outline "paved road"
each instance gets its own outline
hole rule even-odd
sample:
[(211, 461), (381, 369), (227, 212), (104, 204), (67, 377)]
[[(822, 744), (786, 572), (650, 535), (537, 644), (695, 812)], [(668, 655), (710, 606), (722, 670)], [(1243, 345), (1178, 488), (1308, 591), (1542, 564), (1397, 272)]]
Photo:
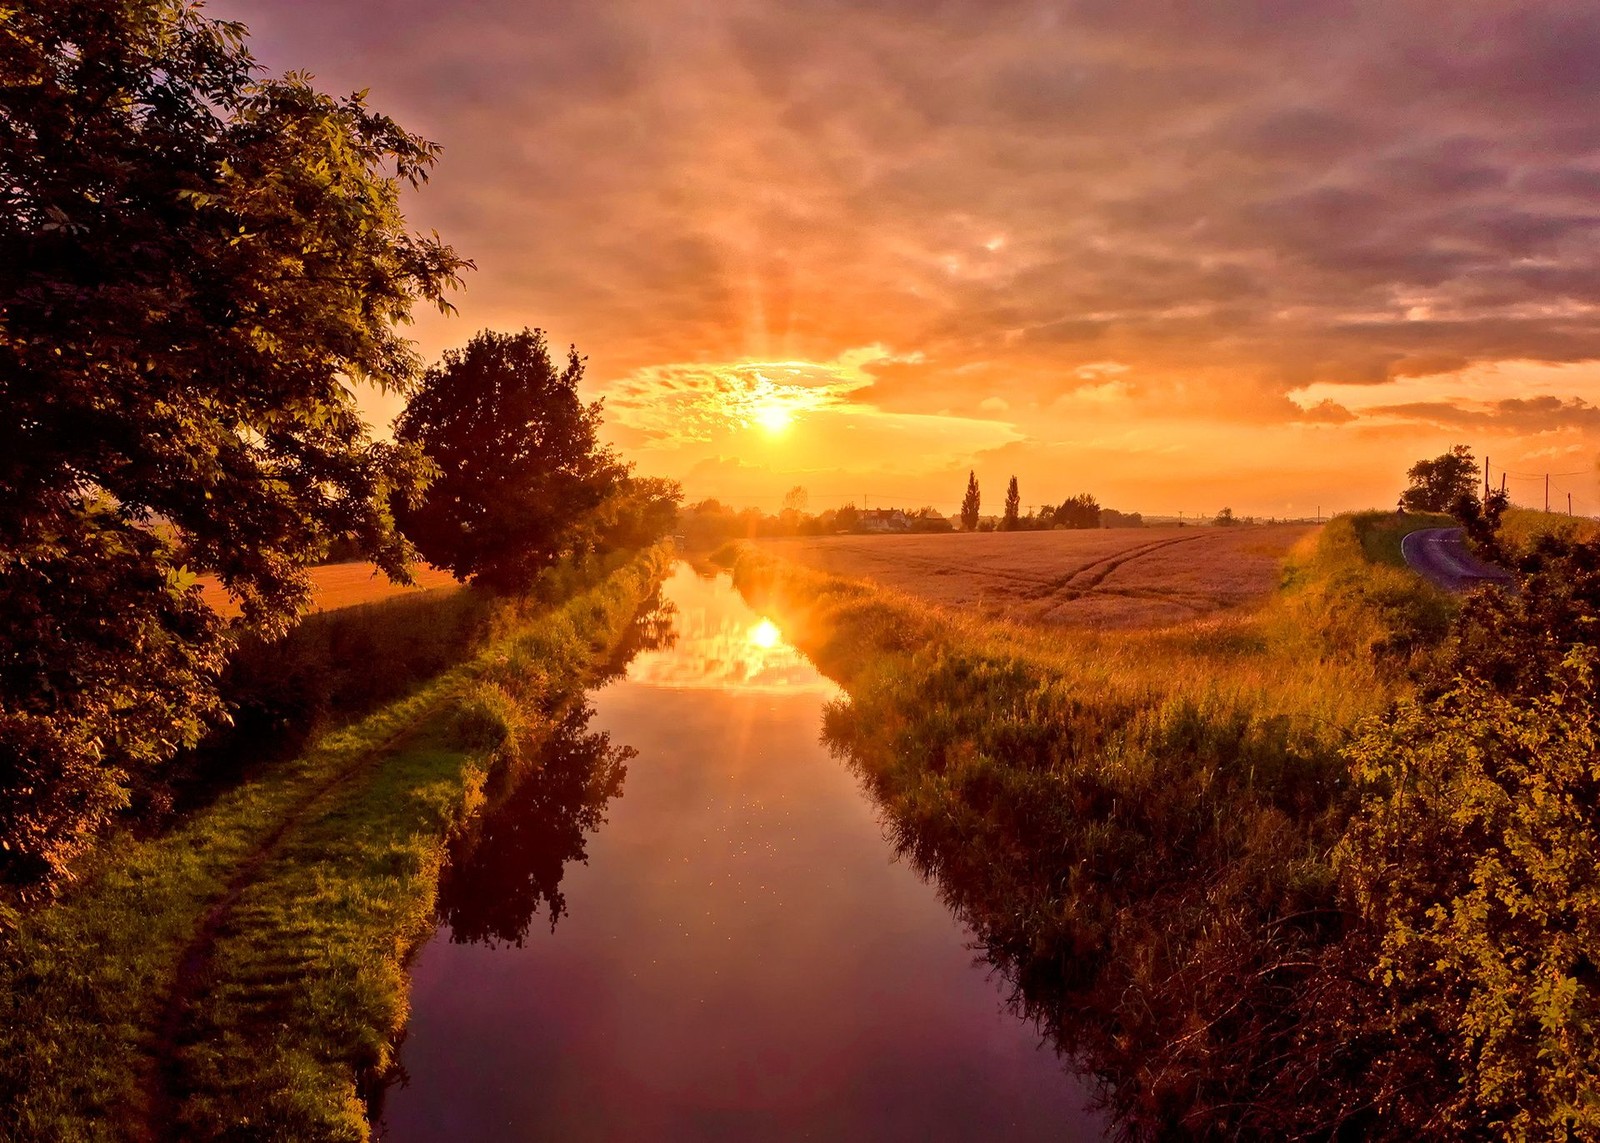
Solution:
[(1486, 582), (1505, 583), (1511, 578), (1507, 572), (1474, 556), (1466, 547), (1464, 530), (1460, 528), (1435, 528), (1419, 530), (1408, 534), (1402, 540), (1402, 553), (1408, 565), (1433, 583), (1447, 590), (1461, 592)]

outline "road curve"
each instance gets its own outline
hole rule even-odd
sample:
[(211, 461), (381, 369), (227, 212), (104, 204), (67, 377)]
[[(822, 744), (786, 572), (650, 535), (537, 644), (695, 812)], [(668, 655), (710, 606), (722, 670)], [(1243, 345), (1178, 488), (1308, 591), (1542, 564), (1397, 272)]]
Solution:
[(1508, 583), (1511, 578), (1507, 572), (1474, 556), (1466, 547), (1464, 529), (1456, 527), (1423, 529), (1404, 535), (1401, 545), (1402, 555), (1409, 566), (1431, 582), (1449, 591), (1462, 592), (1484, 583)]

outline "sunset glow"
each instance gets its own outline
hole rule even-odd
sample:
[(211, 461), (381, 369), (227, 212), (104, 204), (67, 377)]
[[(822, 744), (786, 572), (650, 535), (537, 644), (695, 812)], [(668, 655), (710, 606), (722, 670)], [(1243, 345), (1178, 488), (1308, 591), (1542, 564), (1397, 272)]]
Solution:
[[(1409, 463), (1460, 442), (1520, 473), (1592, 471), (1600, 445), (1600, 296), (1594, 292), (1595, 119), (1575, 70), (1600, 41), (1588, 8), (1574, 3), (1344, 6), (1314, 1), (1260, 22), (1231, 7), (1006, 2), (903, 6), (616, 0), (568, 8), (490, 0), (472, 14), (413, 1), (214, 0), (217, 14), (246, 20), (265, 66), (307, 66), (331, 89), (371, 88), (374, 101), (444, 145), (444, 160), (412, 217), (478, 260), (454, 317), (424, 316), (414, 331), (429, 358), (481, 328), (542, 327), (588, 356), (587, 385), (607, 402), (607, 433), (627, 458), (684, 482), (686, 494), (775, 509), (789, 487), (806, 486), (815, 508), (861, 498), (953, 509), (972, 468), (991, 503), (1014, 474), (1028, 503), (1090, 490), (1106, 503), (1156, 514), (1234, 509), (1271, 515), (1390, 503)], [(1600, 511), (1597, 480), (1565, 476), (1579, 511)], [(398, 404), (374, 397), (368, 411), (382, 421)]]

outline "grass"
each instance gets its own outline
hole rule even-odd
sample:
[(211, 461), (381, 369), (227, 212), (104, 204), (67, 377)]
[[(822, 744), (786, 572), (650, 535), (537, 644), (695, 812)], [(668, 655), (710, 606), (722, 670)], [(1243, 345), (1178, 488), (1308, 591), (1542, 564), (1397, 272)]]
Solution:
[(121, 837), (108, 844), (80, 885), (56, 906), (7, 918), (0, 956), (6, 1015), (0, 1022), (0, 1136), (17, 1139), (209, 1138), (264, 1139), (364, 1139), (368, 1134), (362, 1091), (386, 1071), (406, 1012), (405, 957), (431, 932), (433, 901), (447, 836), (480, 801), (486, 776), (546, 730), (571, 692), (627, 631), (633, 616), (667, 566), (668, 551), (655, 548), (559, 606), (524, 605), (493, 616), (487, 646), (467, 661), (215, 798), (206, 808), (158, 838)]
[(1600, 538), (1600, 521), (1585, 517), (1576, 517), (1525, 508), (1508, 508), (1502, 516), (1499, 537), (1501, 543), (1513, 557), (1529, 552), (1540, 538), (1546, 535), (1562, 536), (1586, 542)]
[(1419, 512), (1401, 514), (1383, 511), (1368, 511), (1346, 517), (1357, 532), (1365, 558), (1374, 563), (1401, 568), (1407, 567), (1402, 550), (1402, 542), (1405, 536), (1415, 531), (1431, 528), (1456, 527), (1459, 523), (1448, 514)]
[(1320, 1016), (1345, 923), (1330, 853), (1353, 809), (1349, 770), (1341, 753), (1355, 726), (1407, 689), (1405, 667), (1445, 630), (1453, 603), (1408, 572), (1369, 561), (1358, 520), (1343, 516), (1299, 543), (1283, 573), (1281, 590), (1265, 605), (1171, 628), (1106, 632), (1039, 628), (943, 610), (914, 596), (784, 563), (762, 548), (731, 553), (740, 590), (777, 615), (787, 635), (844, 685), (851, 699), (830, 709), (825, 734), (878, 802), (901, 854), (934, 882), (1015, 993), (1015, 1003), (1089, 1070), (1111, 1081), (1107, 1097), (1127, 1125), (1150, 1134), (1327, 1135), (1351, 1114), (1341, 1096), (1359, 1078)]
[(967, 609), (1042, 626), (1125, 627), (1168, 625), (1259, 603), (1276, 588), (1279, 565), (1291, 547), (1311, 530), (1306, 526), (1283, 525), (1266, 527), (1124, 529), (895, 536), (838, 536), (761, 541), (761, 548), (782, 559), (828, 573), (867, 580), (948, 608)]

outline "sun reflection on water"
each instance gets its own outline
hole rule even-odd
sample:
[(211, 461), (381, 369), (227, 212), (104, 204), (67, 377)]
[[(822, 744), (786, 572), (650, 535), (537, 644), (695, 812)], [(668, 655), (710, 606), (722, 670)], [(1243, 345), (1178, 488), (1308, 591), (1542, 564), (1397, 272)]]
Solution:
[(801, 653), (784, 641), (780, 628), (771, 620), (752, 611), (729, 587), (725, 576), (712, 580), (699, 579), (685, 568), (674, 575), (670, 593), (676, 604), (676, 638), (670, 647), (638, 655), (629, 668), (628, 679), (642, 684), (678, 688), (705, 688), (729, 691), (780, 693), (819, 692), (836, 694), (837, 686), (819, 673)]

